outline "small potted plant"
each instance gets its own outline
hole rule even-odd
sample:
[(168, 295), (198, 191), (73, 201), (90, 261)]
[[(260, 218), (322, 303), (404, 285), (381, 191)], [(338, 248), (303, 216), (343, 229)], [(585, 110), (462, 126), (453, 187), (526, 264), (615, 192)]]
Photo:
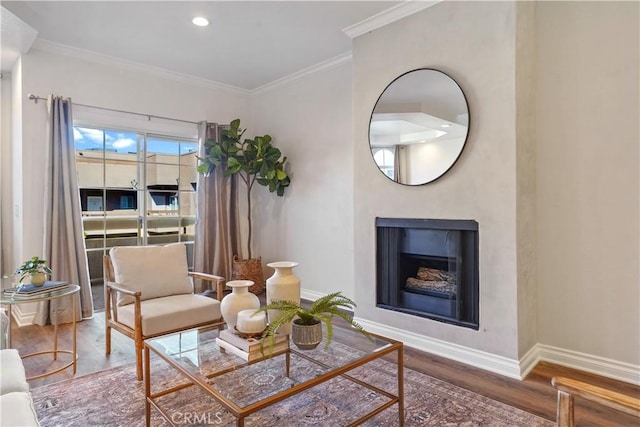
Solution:
[(48, 266), (48, 261), (41, 259), (37, 256), (33, 256), (30, 260), (26, 261), (16, 269), (15, 274), (20, 275), (19, 280), (21, 284), (27, 277), (31, 277), (31, 283), (35, 286), (42, 286), (46, 282), (47, 276), (53, 272)]
[(327, 295), (316, 300), (308, 308), (294, 302), (288, 301), (276, 300), (260, 308), (256, 313), (271, 310), (276, 310), (280, 312), (278, 317), (270, 322), (263, 334), (264, 341), (269, 342), (268, 338), (274, 336), (280, 326), (292, 322), (292, 340), (295, 345), (302, 350), (313, 349), (322, 341), (322, 322), (326, 328), (326, 338), (325, 347), (328, 347), (333, 336), (333, 328), (332, 321), (334, 317), (340, 317), (368, 338), (369, 334), (342, 309), (352, 310), (357, 305), (352, 300), (344, 296), (339, 291)]

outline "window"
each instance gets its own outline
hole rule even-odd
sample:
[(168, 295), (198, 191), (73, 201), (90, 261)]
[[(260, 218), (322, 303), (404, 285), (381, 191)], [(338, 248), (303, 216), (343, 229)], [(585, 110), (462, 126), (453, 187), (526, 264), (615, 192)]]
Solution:
[(127, 195), (125, 196), (120, 196), (120, 209), (134, 209), (134, 196)]
[(87, 201), (87, 209), (85, 210), (92, 211), (103, 211), (104, 208), (102, 196), (91, 196), (87, 195), (86, 197)]
[(192, 266), (192, 252), (195, 223), (195, 190), (197, 174), (197, 141), (190, 138), (177, 138), (147, 133), (85, 127), (74, 127), (76, 162), (91, 283), (102, 283), (102, 257), (111, 247), (120, 246), (165, 244), (173, 242), (187, 242), (189, 266)]
[(373, 150), (374, 159), (380, 170), (391, 179), (394, 179), (394, 153), (392, 148), (378, 148)]

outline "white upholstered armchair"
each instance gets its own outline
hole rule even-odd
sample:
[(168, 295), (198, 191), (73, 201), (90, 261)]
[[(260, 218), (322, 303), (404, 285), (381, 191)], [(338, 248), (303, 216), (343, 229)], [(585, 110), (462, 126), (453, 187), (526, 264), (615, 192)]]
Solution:
[[(135, 343), (138, 380), (142, 380), (142, 357), (143, 341), (148, 338), (201, 326), (223, 326), (224, 322), (221, 315), (220, 304), (222, 297), (224, 278), (210, 274), (189, 272), (187, 262), (185, 245), (180, 243), (161, 246), (143, 246), (115, 247), (111, 249), (109, 255), (104, 257), (106, 355), (111, 353), (111, 332), (112, 328), (133, 339)], [(192, 278), (202, 279), (215, 284), (216, 299), (194, 293)]]

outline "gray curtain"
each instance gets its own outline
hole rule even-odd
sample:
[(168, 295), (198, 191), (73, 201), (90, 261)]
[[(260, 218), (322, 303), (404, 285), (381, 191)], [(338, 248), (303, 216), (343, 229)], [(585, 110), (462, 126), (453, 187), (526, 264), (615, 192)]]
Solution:
[[(65, 100), (60, 97), (48, 96), (48, 125), (47, 158), (45, 165), (44, 208), (44, 240), (43, 253), (53, 272), (51, 276), (52, 280), (63, 280), (80, 286), (77, 319), (93, 317), (93, 306), (83, 231), (81, 207), (77, 179), (73, 130), (72, 106), (70, 98)], [(64, 323), (72, 322), (72, 298), (63, 298), (48, 302), (39, 303), (34, 322), (40, 326), (49, 322)]]
[(400, 146), (395, 144), (394, 149), (394, 174), (393, 178), (395, 182), (399, 182), (400, 183), (402, 182), (401, 177), (401, 173), (400, 168), (401, 170), (400, 159)]
[[(197, 210), (194, 249), (194, 271), (220, 275), (229, 281), (231, 277), (233, 254), (237, 253), (240, 243), (236, 176), (224, 177), (222, 167), (217, 167), (213, 173), (208, 176), (198, 175), (197, 182)], [(198, 126), (199, 150), (199, 157), (205, 157), (205, 142), (209, 139), (218, 139), (223, 127), (214, 123), (200, 122)], [(196, 291), (200, 293), (203, 289), (201, 283), (195, 283)]]
[(408, 184), (407, 169), (407, 153), (408, 147), (404, 145), (395, 145), (394, 154), (394, 180), (399, 183)]

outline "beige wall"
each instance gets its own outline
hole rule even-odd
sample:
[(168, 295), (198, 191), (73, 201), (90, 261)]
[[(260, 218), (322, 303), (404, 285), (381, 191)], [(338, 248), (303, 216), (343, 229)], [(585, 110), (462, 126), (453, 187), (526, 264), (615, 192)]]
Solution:
[(537, 313), (536, 242), (536, 144), (535, 99), (536, 87), (535, 44), (535, 2), (517, 2), (516, 17), (516, 65), (515, 69), (516, 87), (516, 109), (515, 113), (516, 127), (516, 211), (517, 271), (518, 337), (519, 361), (538, 342), (537, 325)]
[[(526, 352), (540, 344), (541, 354), (559, 361), (637, 382), (640, 361), (639, 184), (639, 4), (635, 2), (447, 2), (354, 39), (354, 215), (356, 298), (360, 302), (359, 316), (370, 321), (519, 361), (532, 357)], [(480, 330), (476, 332), (374, 308), (374, 220), (375, 216), (478, 219), (480, 226), (480, 263), (481, 309)], [(457, 165), (442, 179), (426, 187), (403, 187), (392, 184), (376, 171), (369, 157), (366, 136), (369, 114), (380, 91), (399, 74), (425, 65), (447, 71), (460, 83), (469, 100), (471, 119), (470, 142)]]
[[(517, 187), (516, 160), (516, 6), (509, 2), (445, 2), (354, 39), (353, 59), (354, 139), (354, 180), (355, 210), (354, 214), (356, 298), (359, 304), (358, 317), (413, 333), (483, 351), (513, 360), (519, 359), (518, 287), (516, 191)], [(375, 308), (375, 217), (474, 219), (479, 222), (480, 262), (480, 327), (479, 331), (381, 309)], [(470, 132), (467, 146), (455, 166), (438, 181), (425, 186), (407, 187), (392, 183), (378, 172), (371, 158), (367, 139), (369, 116), (378, 96), (388, 83), (402, 73), (421, 67), (439, 68), (453, 77), (466, 93), (470, 111)]]
[(640, 183), (639, 170), (640, 64), (639, 2), (539, 2), (537, 6), (537, 180), (538, 228), (537, 237), (539, 300), (539, 341), (544, 344), (640, 365), (640, 342), (639, 203)]
[[(299, 262), (296, 272), (300, 278), (304, 296), (314, 298), (335, 291), (341, 291), (350, 298), (354, 296), (353, 229), (353, 160), (351, 122), (351, 62), (349, 61), (316, 73), (312, 74), (265, 92), (254, 95), (252, 100), (254, 128), (250, 134), (271, 134), (274, 144), (289, 158), (292, 184), (286, 189), (284, 198), (274, 196), (264, 188), (255, 188), (255, 251), (263, 256), (263, 261), (291, 260)], [(267, 274), (272, 274), (274, 270), (268, 269)]]

